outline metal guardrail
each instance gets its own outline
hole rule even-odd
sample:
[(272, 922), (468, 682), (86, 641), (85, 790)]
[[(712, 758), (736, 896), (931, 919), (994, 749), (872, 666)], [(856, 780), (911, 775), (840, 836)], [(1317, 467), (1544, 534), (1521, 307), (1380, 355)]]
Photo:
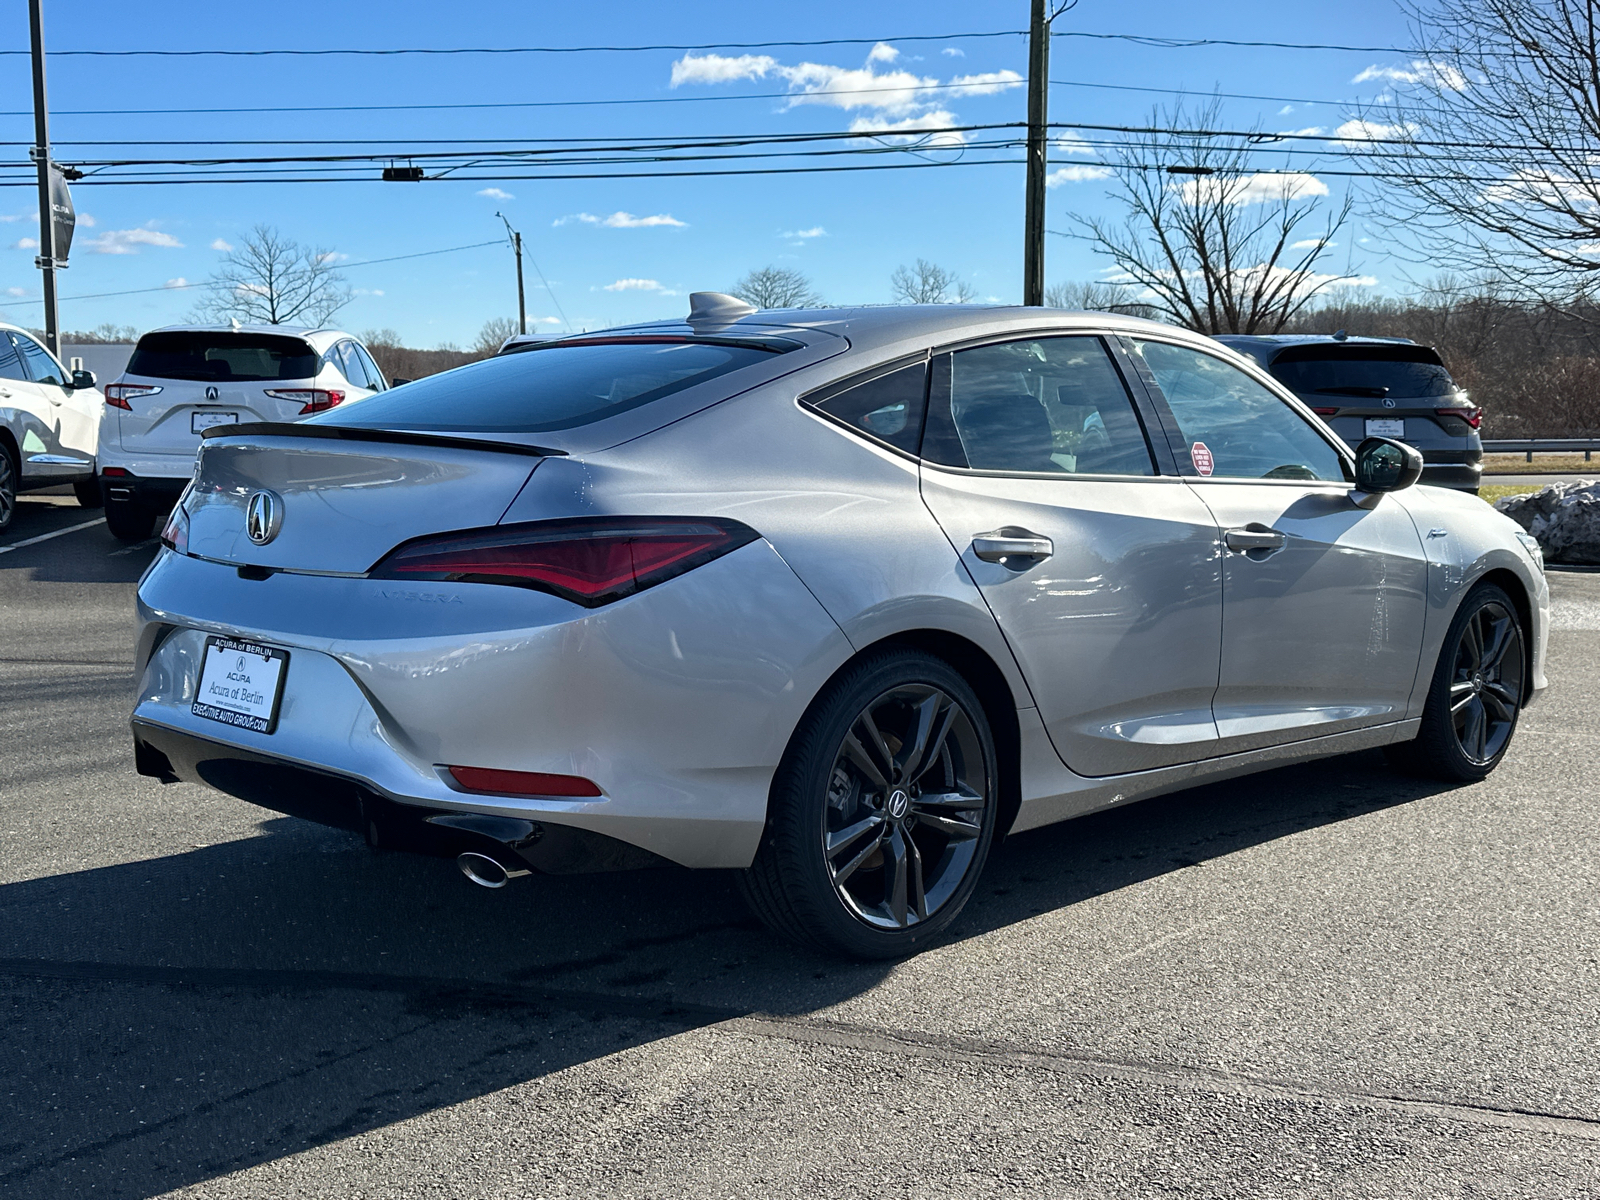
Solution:
[(1525, 453), (1527, 462), (1532, 463), (1534, 453), (1570, 453), (1583, 452), (1585, 462), (1592, 461), (1591, 454), (1600, 450), (1600, 439), (1486, 439), (1481, 442), (1484, 453)]

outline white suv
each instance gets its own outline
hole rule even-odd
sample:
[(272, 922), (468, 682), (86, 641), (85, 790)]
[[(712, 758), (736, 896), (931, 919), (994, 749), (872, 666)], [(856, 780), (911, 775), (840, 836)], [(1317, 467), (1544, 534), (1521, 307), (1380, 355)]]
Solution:
[(203, 430), (223, 424), (292, 421), (384, 391), (390, 386), (364, 346), (346, 332), (273, 326), (169, 326), (141, 336), (124, 373), (106, 386), (99, 436), (100, 481), (108, 527), (115, 536), (131, 543), (146, 539), (189, 481)]
[(96, 433), (101, 404), (92, 372), (69, 373), (31, 334), (16, 326), (0, 323), (0, 531), (12, 522), (18, 492), (72, 483), (81, 503), (90, 508), (99, 505), (99, 490), (95, 480)]

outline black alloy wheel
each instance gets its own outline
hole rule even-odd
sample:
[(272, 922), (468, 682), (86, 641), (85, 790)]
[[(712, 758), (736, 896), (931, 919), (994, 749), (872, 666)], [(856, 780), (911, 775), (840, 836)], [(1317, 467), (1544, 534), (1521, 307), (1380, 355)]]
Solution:
[(11, 523), (15, 515), (18, 480), (17, 470), (9, 447), (0, 442), (0, 530), (6, 529)]
[(773, 784), (767, 832), (752, 868), (741, 879), (750, 907), (772, 928), (798, 941), (861, 958), (898, 957), (925, 945), (951, 924), (969, 899), (994, 837), (998, 805), (995, 750), (983, 707), (964, 679), (942, 660), (913, 651), (890, 651), (862, 660), (814, 703), (796, 735)]
[(1433, 777), (1459, 782), (1479, 781), (1496, 768), (1510, 745), (1526, 693), (1527, 658), (1524, 632), (1515, 605), (1502, 589), (1486, 584), (1472, 592), (1462, 604), (1443, 643), (1417, 740), (1391, 748), (1391, 756), (1407, 767)]

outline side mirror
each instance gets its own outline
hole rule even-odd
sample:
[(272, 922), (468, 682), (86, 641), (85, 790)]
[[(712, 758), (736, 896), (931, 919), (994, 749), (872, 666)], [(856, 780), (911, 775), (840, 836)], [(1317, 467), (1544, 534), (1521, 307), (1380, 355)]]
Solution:
[(1361, 492), (1373, 494), (1396, 491), (1412, 486), (1420, 478), (1423, 467), (1423, 456), (1414, 447), (1388, 438), (1370, 437), (1360, 443), (1355, 456), (1356, 487)]
[(398, 387), (413, 381), (405, 378), (395, 378), (390, 381), (390, 388)]
[(73, 371), (71, 375), (71, 388), (76, 389), (90, 389), (95, 387), (97, 382), (95, 374), (88, 370), (79, 369)]

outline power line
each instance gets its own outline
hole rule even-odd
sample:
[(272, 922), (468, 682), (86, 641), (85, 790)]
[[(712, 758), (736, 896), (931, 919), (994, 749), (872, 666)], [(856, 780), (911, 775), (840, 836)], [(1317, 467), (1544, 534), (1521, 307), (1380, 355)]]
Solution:
[[(1265, 101), (1280, 103), (1326, 106), (1359, 107), (1361, 103), (1360, 99), (1317, 99), (1208, 91), (1193, 89), (1165, 88), (1070, 80), (1051, 79), (1049, 84), (1056, 86), (1186, 96), (1196, 96)], [(19, 114), (0, 114), (5, 115), (23, 115)]]
[(1421, 51), (1391, 46), (1375, 46), (1202, 38), (1192, 39), (1167, 38), (1148, 35), (1052, 30), (1052, 37), (1123, 41), (1154, 48), (1191, 48), (1215, 46), (1371, 53), (1417, 54)]
[[(685, 44), (423, 48), (331, 48), (319, 49), (285, 48), (246, 50), (220, 49), (196, 50), (148, 49), (128, 50), (58, 50), (49, 52), (50, 57), (302, 57), (361, 56), (378, 57), (412, 55), (431, 56), (478, 55), (565, 54), (604, 52), (687, 51), (723, 49), (758, 49), (939, 41), (1026, 36), (1026, 30), (970, 32), (874, 38), (842, 38)], [(31, 52), (24, 50), (0, 50), (0, 56), (25, 56)]]

